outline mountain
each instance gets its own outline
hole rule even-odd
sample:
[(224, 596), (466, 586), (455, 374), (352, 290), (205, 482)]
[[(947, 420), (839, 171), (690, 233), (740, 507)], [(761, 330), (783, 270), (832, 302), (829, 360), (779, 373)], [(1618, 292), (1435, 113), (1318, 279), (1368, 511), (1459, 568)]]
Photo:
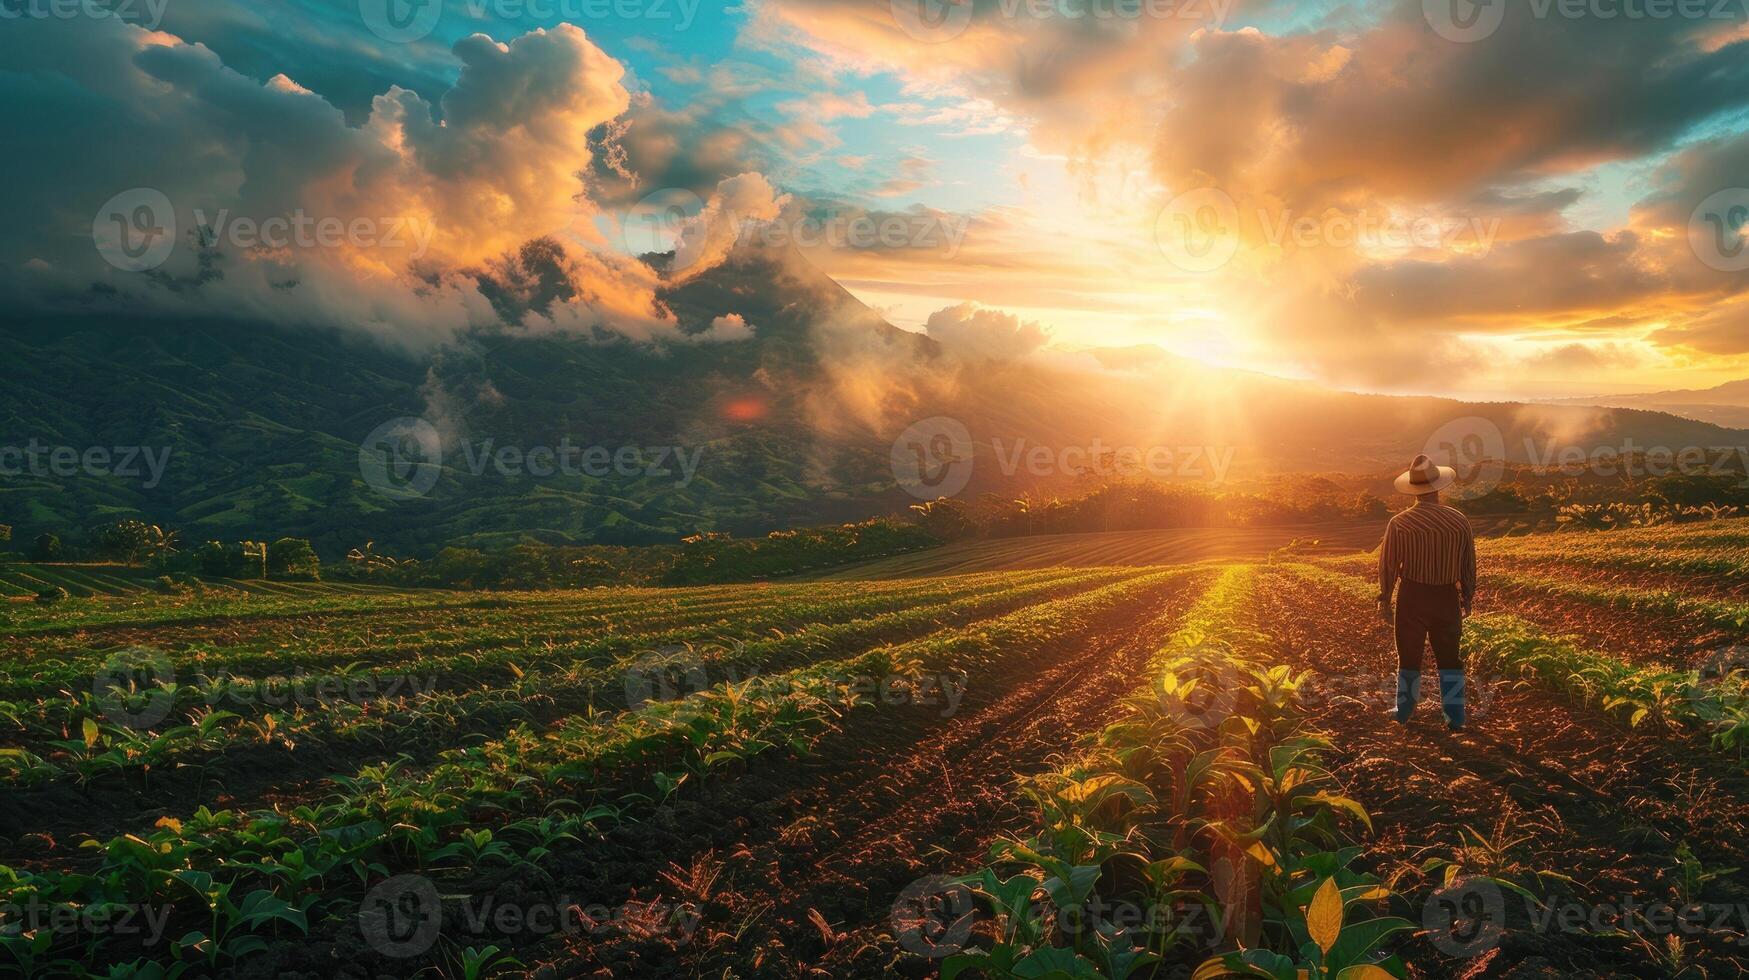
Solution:
[(1577, 397), (1549, 400), (1550, 404), (1578, 405), (1629, 408), (1663, 412), (1727, 427), (1749, 428), (1749, 379), (1725, 383), (1708, 389), (1682, 389), (1636, 394)]
[[(394, 552), (428, 553), (446, 544), (499, 545), (530, 538), (553, 542), (656, 543), (706, 529), (748, 533), (899, 511), (918, 500), (895, 479), (895, 439), (920, 419), (952, 418), (972, 437), (967, 494), (1063, 485), (1091, 457), (1077, 447), (1160, 449), (1153, 475), (1208, 484), (1290, 472), (1382, 472), (1398, 468), (1441, 430), (1523, 463), (1563, 444), (1738, 445), (1745, 434), (1655, 412), (1361, 395), (1191, 362), (1152, 348), (1072, 352), (958, 348), (894, 327), (793, 253), (745, 253), (663, 294), (685, 331), (718, 337), (710, 342), (638, 344), (611, 335), (492, 330), (437, 349), (395, 349), (343, 329), (297, 329), (229, 319), (156, 319), (111, 315), (17, 315), (0, 320), (0, 360), (10, 368), (0, 395), (0, 522), (15, 525), (17, 541), (135, 515), (182, 530), (186, 541), (307, 535), (330, 556), (369, 539)], [(571, 452), (569, 472), (554, 467), (559, 451)], [(721, 322), (730, 310), (752, 331)]]

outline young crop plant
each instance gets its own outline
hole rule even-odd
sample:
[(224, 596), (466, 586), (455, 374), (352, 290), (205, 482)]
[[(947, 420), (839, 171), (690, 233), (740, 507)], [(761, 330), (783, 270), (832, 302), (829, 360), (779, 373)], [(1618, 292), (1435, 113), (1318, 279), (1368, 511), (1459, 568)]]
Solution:
[[(1737, 658), (1729, 656), (1690, 670), (1658, 664), (1636, 663), (1582, 648), (1570, 638), (1551, 635), (1535, 624), (1508, 614), (1477, 615), (1465, 620), (1464, 649), (1471, 669), (1528, 681), (1565, 694), (1578, 703), (1592, 706), (1632, 728), (1652, 727), (1671, 733), (1705, 735), (1716, 750), (1740, 756), (1749, 744), (1749, 669)], [(1310, 566), (1295, 566), (1296, 574), (1371, 602), (1372, 588), (1360, 579)]]
[(1246, 625), (1246, 609), (1258, 575), (1252, 566), (1228, 567), (1164, 643), (1150, 665), (1150, 685), (1126, 700), (1124, 716), (1090, 738), (1088, 749), (1056, 770), (1022, 780), (1021, 793), (1039, 812), (1035, 832), (993, 846), (990, 866), (960, 880), (975, 890), (995, 925), (996, 940), (946, 959), (944, 978), (972, 970), (994, 977), (1067, 976), (1119, 980), (1161, 963), (1196, 967), (1196, 976), (1337, 977), (1404, 976), (1402, 964), (1382, 946), (1410, 923), (1368, 913), (1367, 906), (1393, 896), (1378, 879), (1353, 867), (1362, 852), (1345, 832), (1344, 817), (1367, 826), (1365, 808), (1340, 793), (1317, 759), (1327, 743), (1311, 732), (1298, 697), (1299, 677), (1269, 662), (1269, 639)]
[[(802, 752), (870, 699), (856, 678), (914, 679), (948, 673), (975, 675), (1045, 655), (1113, 623), (1120, 614), (1198, 573), (1172, 570), (1106, 574), (1119, 580), (1026, 606), (1001, 617), (781, 673), (756, 676), (606, 716), (590, 713), (565, 718), (542, 730), (525, 725), (480, 744), (446, 751), (427, 768), (400, 761), (369, 765), (333, 781), (335, 791), (327, 800), (270, 810), (200, 810), (182, 821), (166, 819), (150, 830), (91, 843), (94, 872), (0, 868), (0, 909), (43, 893), (60, 896), (74, 910), (141, 904), (170, 910), (182, 942), (176, 954), (223, 972), (276, 936), (353, 913), (356, 887), (409, 871), (456, 878), (482, 867), (513, 874), (547, 865), (554, 849), (601, 821), (631, 819), (649, 806), (648, 786), (671, 788), (775, 749)], [(83, 940), (78, 934), (57, 935), (44, 950), (26, 954), (52, 960)], [(103, 963), (100, 949), (83, 958)]]

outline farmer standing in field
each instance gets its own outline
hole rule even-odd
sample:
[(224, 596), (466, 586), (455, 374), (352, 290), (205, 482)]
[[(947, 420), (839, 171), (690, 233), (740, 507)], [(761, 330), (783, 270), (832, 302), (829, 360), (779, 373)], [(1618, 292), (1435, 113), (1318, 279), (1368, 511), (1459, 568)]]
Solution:
[[(1426, 645), (1431, 642), (1439, 672), (1441, 699), (1445, 718), (1451, 729), (1460, 729), (1465, 721), (1465, 679), (1460, 648), (1462, 620), (1469, 615), (1476, 586), (1475, 540), (1466, 515), (1440, 502), (1440, 491), (1454, 483), (1455, 469), (1434, 464), (1425, 454), (1416, 456), (1409, 469), (1394, 480), (1397, 491), (1418, 497), (1414, 505), (1391, 518), (1380, 551), (1378, 603), (1383, 621), (1394, 626), (1399, 663), (1395, 719), (1405, 724), (1410, 718), (1419, 695), (1419, 683)], [(1400, 579), (1394, 618), (1391, 597)]]

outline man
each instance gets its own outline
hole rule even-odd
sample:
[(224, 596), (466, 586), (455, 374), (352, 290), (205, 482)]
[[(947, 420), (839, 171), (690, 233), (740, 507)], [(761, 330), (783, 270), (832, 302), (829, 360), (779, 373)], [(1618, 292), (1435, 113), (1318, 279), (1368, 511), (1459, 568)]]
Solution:
[[(1465, 721), (1465, 680), (1460, 648), (1462, 620), (1469, 615), (1476, 587), (1476, 565), (1473, 533), (1465, 514), (1440, 502), (1440, 492), (1455, 481), (1455, 469), (1436, 465), (1425, 455), (1417, 455), (1407, 472), (1395, 478), (1396, 490), (1418, 497), (1414, 505), (1391, 518), (1380, 551), (1378, 603), (1383, 621), (1394, 625), (1399, 664), (1395, 720), (1407, 723), (1418, 699), (1421, 669), (1426, 647), (1431, 642), (1439, 672), (1441, 701), (1446, 721), (1452, 729), (1461, 729)], [(1392, 597), (1399, 579), (1401, 583), (1393, 618)]]

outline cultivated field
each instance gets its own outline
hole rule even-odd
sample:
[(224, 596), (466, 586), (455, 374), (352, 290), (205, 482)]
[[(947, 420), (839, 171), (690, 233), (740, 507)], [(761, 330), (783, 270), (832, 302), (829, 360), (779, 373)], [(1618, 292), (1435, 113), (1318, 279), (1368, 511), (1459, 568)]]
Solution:
[(0, 968), (35, 976), (885, 976), (1161, 977), (1742, 976), (1749, 910), (1749, 662), (1731, 646), (1749, 635), (1749, 522), (1518, 538), (1484, 544), (1482, 597), (1468, 627), (1472, 725), (1456, 735), (1441, 726), (1432, 681), (1415, 724), (1387, 722), (1396, 666), (1363, 555), (1146, 565), (1091, 549), (1083, 567), (1054, 540), (1049, 567), (793, 584), (492, 594), (311, 591), (197, 599), (131, 593), (14, 610), (0, 673)]

